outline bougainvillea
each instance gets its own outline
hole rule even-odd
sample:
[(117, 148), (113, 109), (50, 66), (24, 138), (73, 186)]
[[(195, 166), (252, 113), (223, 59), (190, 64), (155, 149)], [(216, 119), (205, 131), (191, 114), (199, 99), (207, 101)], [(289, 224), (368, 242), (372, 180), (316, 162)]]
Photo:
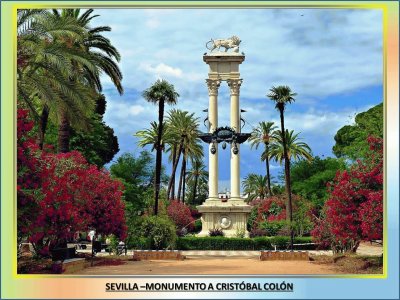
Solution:
[(362, 239), (370, 240), (375, 239), (382, 239), (383, 227), (383, 144), (382, 138), (369, 137), (368, 142), (370, 146), (370, 153), (366, 160), (357, 162), (349, 171), (338, 172), (332, 184), (328, 185), (330, 196), (325, 205), (325, 217), (320, 219), (312, 233), (317, 242), (325, 246), (329, 244), (336, 251), (356, 251), (359, 244)]
[(76, 231), (85, 231), (92, 227), (100, 234), (114, 234), (123, 240), (126, 235), (126, 228), (124, 216), (124, 205), (122, 201), (122, 184), (118, 181), (111, 178), (108, 172), (99, 169), (93, 165), (89, 165), (81, 154), (76, 151), (65, 153), (56, 154), (40, 151), (28, 134), (33, 124), (27, 120), (27, 112), (23, 110), (18, 110), (18, 156), (17, 160), (18, 170), (17, 188), (18, 192), (18, 233), (20, 237), (26, 237), (33, 245), (39, 254), (45, 255), (53, 248), (65, 243), (72, 238)]
[(179, 200), (172, 200), (169, 205), (167, 209), (167, 213), (168, 215), (173, 221), (177, 227), (178, 231), (183, 230), (181, 229), (185, 228), (189, 231), (192, 231), (194, 227), (194, 219), (192, 215), (191, 211), (189, 207), (183, 203), (178, 201)]

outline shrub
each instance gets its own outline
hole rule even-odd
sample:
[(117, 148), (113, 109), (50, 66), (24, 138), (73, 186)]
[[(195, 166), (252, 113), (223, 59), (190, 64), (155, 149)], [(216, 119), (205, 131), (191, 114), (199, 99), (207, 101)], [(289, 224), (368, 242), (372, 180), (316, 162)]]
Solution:
[(253, 228), (250, 232), (250, 238), (266, 236), (268, 235), (266, 230), (257, 228)]
[(149, 217), (145, 217), (141, 226), (142, 232), (142, 237), (149, 239), (149, 244), (150, 248), (158, 250), (163, 249), (174, 249), (177, 237), (176, 232), (175, 225), (169, 218), (160, 216), (151, 216)]
[[(290, 237), (267, 237), (245, 238), (228, 238), (219, 236), (217, 237), (182, 237), (177, 239), (177, 249), (182, 250), (272, 250), (276, 248), (279, 250), (287, 250), (290, 241)], [(296, 246), (293, 248), (300, 250), (310, 250), (315, 249), (315, 245), (308, 245), (311, 241), (311, 237), (303, 237), (299, 238), (294, 238), (294, 244), (305, 244)]]
[[(287, 227), (287, 223), (285, 220), (282, 220), (278, 221), (272, 221), (260, 222), (259, 225), (259, 229), (265, 230), (266, 231), (268, 236), (274, 236), (278, 235), (279, 231), (281, 231), (286, 225)], [(290, 234), (290, 229), (289, 232)]]
[(200, 219), (196, 220), (194, 223), (194, 227), (193, 232), (196, 233), (200, 232), (202, 229), (202, 223)]
[(170, 218), (175, 224), (178, 230), (178, 232), (181, 232), (184, 227), (188, 231), (193, 231), (194, 227), (194, 218), (192, 217), (192, 213), (189, 207), (183, 203), (178, 201), (179, 200), (172, 200), (169, 205), (167, 209), (167, 213)]
[(210, 229), (209, 232), (209, 236), (211, 237), (224, 236), (224, 234), (223, 230), (218, 228), (213, 228), (215, 229)]

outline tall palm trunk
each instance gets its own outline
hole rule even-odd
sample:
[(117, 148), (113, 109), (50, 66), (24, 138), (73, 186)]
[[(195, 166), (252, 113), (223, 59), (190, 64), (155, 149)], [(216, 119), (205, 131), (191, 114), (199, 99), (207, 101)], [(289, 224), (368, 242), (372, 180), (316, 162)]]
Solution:
[(65, 110), (61, 111), (60, 122), (58, 130), (58, 152), (60, 153), (64, 153), (69, 152), (70, 131), (70, 124), (67, 116)]
[(195, 202), (195, 201), (197, 194), (197, 189), (198, 179), (199, 175), (197, 174), (196, 173), (195, 178), (193, 193), (192, 204), (196, 203)]
[(181, 143), (179, 146), (177, 156), (175, 161), (174, 162), (171, 177), (168, 186), (167, 196), (168, 195), (172, 194), (171, 195), (170, 199), (174, 199), (175, 197), (175, 180), (177, 167), (179, 162), (182, 151), (183, 140)]
[[(174, 189), (173, 182), (175, 179), (175, 174), (172, 174), (172, 171), (171, 174), (170, 180), (168, 184), (167, 193), (167, 199), (169, 200), (173, 199), (172, 196), (173, 195), (170, 195), (172, 187)], [(174, 166), (177, 159), (177, 145), (174, 143), (172, 147), (172, 166)]]
[(154, 215), (158, 215), (158, 207), (160, 188), (161, 175), (162, 157), (162, 146), (161, 144), (163, 128), (164, 104), (164, 99), (160, 99), (159, 104), (159, 124), (158, 131), (156, 155), (156, 172), (155, 177), (156, 175), (155, 182), (155, 196), (154, 211)]
[(183, 158), (181, 168), (179, 184), (178, 189), (178, 193), (177, 197), (180, 202), (181, 199), (181, 195), (183, 184), (183, 176), (186, 163), (186, 159), (184, 151), (183, 152)]
[(285, 187), (288, 198), (287, 202), (286, 217), (287, 220), (290, 221), (291, 231), (291, 250), (293, 250), (293, 245), (294, 233), (292, 227), (293, 216), (292, 211), (292, 200), (291, 189), (290, 168), (290, 163), (287, 151), (286, 137), (285, 133), (284, 122), (284, 112), (283, 108), (280, 108), (281, 129), (283, 147), (285, 164)]
[(184, 165), (183, 172), (183, 177), (182, 182), (183, 186), (182, 191), (182, 203), (185, 203), (185, 198), (186, 182), (186, 160), (185, 158), (183, 165)]
[(39, 129), (37, 143), (40, 149), (42, 150), (43, 148), (45, 136), (45, 133), (47, 128), (49, 113), (49, 107), (46, 105), (44, 105), (39, 121)]
[[(270, 196), (272, 196), (272, 192), (271, 188), (270, 177), (269, 160), (268, 156), (267, 154), (266, 161), (266, 166), (267, 184), (267, 194)], [(269, 143), (265, 143), (266, 152), (268, 155), (269, 149)]]

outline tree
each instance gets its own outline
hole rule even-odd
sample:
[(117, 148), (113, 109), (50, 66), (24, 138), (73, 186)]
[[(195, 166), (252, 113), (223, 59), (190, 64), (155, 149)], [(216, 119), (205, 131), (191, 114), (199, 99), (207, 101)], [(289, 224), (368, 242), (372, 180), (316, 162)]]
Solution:
[(326, 186), (329, 182), (333, 181), (338, 170), (346, 170), (346, 165), (344, 160), (330, 157), (323, 159), (317, 156), (312, 159), (312, 161), (302, 160), (295, 162), (291, 165), (291, 170), (292, 190), (294, 194), (297, 194), (313, 202), (318, 210), (322, 208), (328, 196)]
[(189, 181), (193, 181), (193, 192), (191, 200), (191, 203), (197, 203), (196, 199), (198, 187), (198, 183), (201, 182), (207, 182), (208, 178), (208, 173), (205, 169), (205, 166), (202, 160), (195, 160), (192, 165), (192, 168), (188, 171), (187, 176), (188, 174), (187, 180)]
[[(275, 102), (275, 106), (278, 110), (280, 114), (281, 130), (281, 136), (283, 148), (283, 155), (285, 163), (285, 182), (286, 192), (288, 196), (287, 209), (287, 221), (288, 219), (291, 223), (293, 219), (292, 206), (291, 188), (290, 171), (290, 161), (288, 155), (285, 133), (284, 120), (284, 112), (286, 104), (294, 102), (296, 94), (291, 91), (290, 87), (286, 86), (282, 86), (274, 87), (274, 86), (270, 89), (270, 93), (266, 95), (273, 101)], [(293, 229), (291, 235), (291, 250), (293, 250)]]
[(156, 163), (155, 186), (155, 193), (154, 197), (155, 201), (154, 208), (154, 214), (157, 215), (158, 213), (158, 204), (160, 189), (161, 170), (162, 158), (162, 137), (163, 127), (164, 109), (165, 103), (170, 104), (175, 104), (179, 95), (175, 90), (173, 85), (164, 80), (157, 80), (150, 88), (146, 89), (143, 93), (143, 97), (148, 101), (152, 103), (158, 104), (159, 108), (158, 125), (158, 131), (156, 147)]
[(368, 154), (369, 148), (367, 141), (368, 136), (370, 135), (383, 138), (383, 130), (384, 126), (383, 117), (383, 103), (381, 103), (364, 112), (360, 113), (355, 116), (355, 125), (347, 125), (338, 130), (334, 138), (336, 143), (333, 147), (333, 153), (338, 157), (342, 157), (353, 160), (362, 159)]
[(333, 182), (329, 187), (329, 198), (325, 204), (325, 218), (319, 220), (315, 228), (312, 233), (317, 242), (325, 245), (329, 245), (335, 252), (352, 251), (356, 251), (361, 240), (364, 239), (371, 240), (383, 238), (383, 141), (381, 138), (369, 137), (368, 142), (370, 146), (368, 154), (363, 161), (360, 160), (355, 163), (349, 171), (338, 171)]
[(253, 173), (251, 173), (246, 176), (243, 181), (242, 184), (244, 191), (244, 193), (248, 195), (247, 201), (251, 201), (258, 198), (263, 199), (267, 196), (268, 192), (267, 184), (267, 176), (258, 175)]
[(18, 141), (17, 170), (18, 214), (17, 221), (18, 233), (20, 237), (26, 237), (33, 245), (38, 255), (48, 255), (53, 248), (64, 245), (67, 241), (71, 239), (76, 231), (84, 231), (90, 228), (95, 228), (98, 234), (114, 234), (124, 239), (126, 234), (126, 230), (122, 192), (123, 187), (120, 182), (112, 179), (107, 171), (99, 169), (95, 166), (89, 165), (79, 152), (73, 151), (68, 153), (54, 154), (41, 151), (29, 135), (33, 125), (27, 118), (27, 111), (18, 110)]
[[(311, 148), (304, 142), (301, 142), (298, 137), (299, 133), (294, 134), (293, 129), (289, 132), (286, 128), (285, 134), (285, 138), (287, 157), (290, 163), (291, 160), (297, 161), (302, 159), (306, 159), (309, 163), (312, 159)], [(285, 149), (284, 142), (282, 138), (283, 136), (279, 129), (273, 134), (274, 142), (270, 146), (268, 154), (270, 159), (273, 159), (281, 164), (285, 158)], [(265, 159), (267, 153), (265, 152), (261, 155)]]
[[(90, 21), (99, 15), (92, 15), (93, 9), (87, 10), (80, 16), (80, 9), (63, 9), (60, 14), (57, 10), (53, 9), (53, 14), (60, 19), (75, 19), (80, 26), (85, 29), (85, 35), (81, 41), (71, 41), (67, 40), (67, 45), (82, 55), (86, 55), (94, 66), (82, 65), (80, 59), (76, 59), (72, 60), (73, 69), (74, 73), (82, 73), (82, 78), (76, 78), (71, 75), (71, 81), (75, 83), (81, 80), (86, 84), (91, 87), (94, 93), (98, 93), (102, 91), (100, 79), (100, 75), (103, 71), (109, 77), (116, 87), (119, 93), (123, 94), (123, 89), (121, 84), (122, 74), (116, 62), (120, 61), (120, 55), (116, 48), (111, 44), (110, 40), (100, 33), (111, 31), (111, 27), (105, 26), (90, 28)], [(69, 151), (70, 131), (69, 117), (71, 113), (69, 109), (63, 108), (60, 112), (59, 139), (59, 145), (58, 150), (65, 153)]]
[(261, 160), (266, 162), (266, 168), (267, 184), (268, 194), (271, 195), (272, 193), (271, 189), (271, 185), (269, 165), (269, 145), (271, 141), (273, 132), (278, 127), (274, 126), (274, 122), (264, 122), (264, 121), (259, 123), (258, 127), (254, 128), (249, 140), (251, 144), (252, 149), (254, 145), (256, 150), (260, 144), (263, 143), (265, 148), (263, 154), (264, 154), (261, 158)]
[[(74, 18), (59, 18), (46, 10), (18, 10), (17, 17), (17, 83), (18, 99), (24, 102), (38, 124), (38, 145), (42, 149), (49, 117), (53, 114), (53, 119), (59, 119), (58, 111), (71, 111), (70, 119), (79, 127), (87, 129), (88, 114), (94, 106), (93, 89), (83, 83), (82, 73), (74, 72), (72, 61), (79, 61), (82, 66), (88, 69), (93, 69), (94, 65), (87, 54), (71, 46), (71, 43), (81, 43), (87, 31)], [(75, 78), (75, 82), (71, 82), (71, 77)]]
[(70, 147), (72, 150), (76, 150), (82, 153), (86, 159), (90, 164), (95, 164), (99, 167), (102, 167), (113, 159), (114, 155), (118, 153), (119, 147), (118, 139), (115, 135), (113, 129), (105, 124), (103, 118), (106, 108), (106, 101), (104, 95), (102, 95), (97, 99), (95, 112), (90, 119), (91, 132), (90, 133), (80, 130), (72, 130), (71, 134)]
[(111, 175), (121, 181), (125, 185), (124, 195), (124, 199), (126, 203), (127, 213), (130, 219), (135, 217), (144, 212), (149, 204), (146, 202), (148, 193), (153, 192), (154, 180), (154, 160), (150, 153), (146, 151), (142, 151), (138, 157), (133, 156), (131, 153), (125, 153), (118, 158), (110, 167)]

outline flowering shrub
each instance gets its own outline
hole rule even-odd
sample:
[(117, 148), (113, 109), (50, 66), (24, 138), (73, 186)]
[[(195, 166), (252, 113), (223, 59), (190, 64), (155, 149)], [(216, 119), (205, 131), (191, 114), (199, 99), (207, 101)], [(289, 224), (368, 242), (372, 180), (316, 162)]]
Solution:
[(141, 226), (142, 232), (142, 236), (148, 238), (150, 242), (150, 248), (158, 250), (165, 249), (174, 249), (177, 237), (174, 224), (168, 217), (160, 216), (149, 216), (145, 217)]
[(192, 213), (189, 207), (183, 203), (178, 201), (179, 200), (172, 200), (169, 205), (167, 209), (167, 213), (168, 215), (175, 224), (179, 232), (181, 232), (183, 228), (185, 228), (189, 231), (193, 231), (194, 227), (194, 218), (192, 217)]
[(330, 196), (325, 205), (326, 217), (318, 222), (312, 234), (316, 241), (324, 245), (330, 244), (335, 251), (356, 251), (359, 244), (360, 240), (365, 239), (369, 240), (376, 239), (382, 239), (383, 225), (383, 140), (380, 138), (369, 137), (368, 142), (370, 146), (370, 150), (369, 157), (364, 161), (359, 161), (348, 171), (338, 172), (333, 183), (328, 186)]
[(95, 166), (89, 165), (80, 153), (75, 151), (67, 153), (55, 154), (40, 151), (28, 134), (32, 128), (33, 124), (27, 120), (27, 112), (23, 110), (18, 110), (17, 174), (18, 208), (18, 236), (27, 237), (39, 255), (48, 255), (50, 250), (65, 243), (72, 238), (76, 231), (84, 231), (90, 228), (96, 228), (97, 233), (106, 234), (114, 233), (124, 240), (126, 233), (126, 228), (124, 216), (124, 205), (122, 201), (122, 184), (111, 178), (107, 171), (100, 170)]

